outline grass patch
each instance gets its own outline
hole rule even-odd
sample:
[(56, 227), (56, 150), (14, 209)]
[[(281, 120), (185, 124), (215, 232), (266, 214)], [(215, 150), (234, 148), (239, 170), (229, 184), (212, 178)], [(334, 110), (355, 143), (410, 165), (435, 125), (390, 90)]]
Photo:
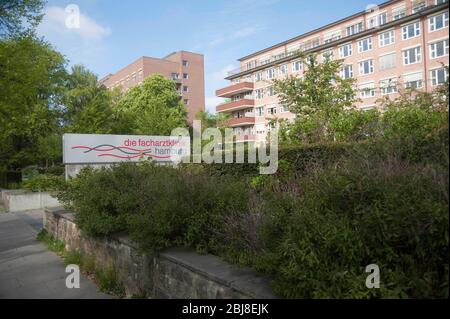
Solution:
[(121, 298), (125, 297), (125, 290), (123, 284), (118, 280), (116, 271), (111, 267), (104, 269), (97, 269), (95, 272), (95, 278), (101, 292), (112, 294)]
[(59, 255), (63, 255), (65, 251), (65, 247), (64, 242), (61, 241), (57, 239), (52, 235), (47, 232), (48, 231), (44, 229), (39, 232), (37, 236), (37, 240), (38, 240), (44, 244), (49, 250), (58, 254)]

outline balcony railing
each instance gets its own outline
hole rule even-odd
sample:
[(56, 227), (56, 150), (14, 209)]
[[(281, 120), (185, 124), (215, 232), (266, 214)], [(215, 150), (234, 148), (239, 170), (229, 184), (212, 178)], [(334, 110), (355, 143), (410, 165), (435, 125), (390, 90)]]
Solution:
[(252, 99), (242, 99), (240, 100), (227, 102), (219, 105), (216, 107), (216, 111), (219, 112), (226, 112), (230, 111), (237, 110), (254, 107), (255, 103), (256, 102)]
[(234, 118), (226, 120), (225, 123), (226, 126), (234, 127), (250, 125), (254, 125), (255, 121), (255, 118), (253, 117), (241, 117), (239, 118)]
[[(403, 19), (407, 17), (421, 13), (422, 11), (437, 7), (445, 8), (444, 3), (436, 5), (422, 5), (420, 0), (416, 2), (406, 2), (404, 12), (395, 11), (387, 14), (385, 18), (384, 17), (380, 19), (378, 16), (384, 13), (368, 12), (366, 13), (362, 25), (355, 24), (351, 26), (342, 27), (340, 30), (340, 35), (337, 35), (338, 32), (333, 32), (332, 36), (323, 34), (300, 44), (294, 49), (288, 51), (285, 45), (285, 52), (272, 56), (262, 61), (254, 60), (238, 68), (228, 72), (228, 77), (230, 77), (243, 72), (249, 71), (267, 64), (272, 63), (290, 56), (297, 55), (301, 52), (311, 50), (324, 44), (331, 44), (337, 41), (343, 41), (356, 35), (369, 30), (378, 28), (382, 26), (397, 20)], [(375, 20), (369, 20), (375, 16)], [(448, 1), (445, 2), (448, 8)]]
[(234, 95), (242, 93), (253, 90), (254, 86), (253, 82), (244, 81), (244, 82), (237, 83), (218, 90), (216, 92), (216, 96), (221, 97), (230, 97)]

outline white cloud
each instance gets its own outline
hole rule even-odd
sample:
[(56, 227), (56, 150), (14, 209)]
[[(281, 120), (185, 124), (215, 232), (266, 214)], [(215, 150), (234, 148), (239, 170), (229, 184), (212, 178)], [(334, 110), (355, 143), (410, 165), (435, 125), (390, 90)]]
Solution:
[(99, 24), (89, 16), (80, 12), (79, 21), (79, 27), (70, 28), (66, 26), (66, 21), (70, 15), (65, 10), (65, 8), (56, 6), (51, 6), (44, 9), (44, 17), (39, 27), (39, 33), (46, 35), (54, 33), (61, 35), (77, 34), (80, 38), (88, 40), (98, 40), (111, 34), (111, 29), (103, 26)]

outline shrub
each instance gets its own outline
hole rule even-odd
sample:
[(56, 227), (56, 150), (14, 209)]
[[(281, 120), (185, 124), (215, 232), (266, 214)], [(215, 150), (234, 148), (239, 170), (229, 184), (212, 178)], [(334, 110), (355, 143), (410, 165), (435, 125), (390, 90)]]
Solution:
[(22, 188), (27, 189), (38, 192), (47, 191), (55, 191), (61, 189), (63, 184), (66, 182), (64, 176), (46, 175), (37, 175), (22, 182), (21, 185)]
[[(387, 162), (383, 160), (356, 158), (338, 163), (337, 167), (318, 170), (295, 182), (301, 185), (302, 192), (300, 197), (267, 196), (269, 200), (266, 209), (267, 220), (264, 224), (262, 232), (266, 249), (263, 257), (254, 267), (273, 276), (276, 291), (284, 297), (295, 298), (422, 297), (447, 297), (448, 290), (448, 170), (426, 165), (408, 165), (394, 158)], [(375, 263), (380, 267), (382, 284), (380, 289), (369, 290), (365, 286), (365, 266)]]

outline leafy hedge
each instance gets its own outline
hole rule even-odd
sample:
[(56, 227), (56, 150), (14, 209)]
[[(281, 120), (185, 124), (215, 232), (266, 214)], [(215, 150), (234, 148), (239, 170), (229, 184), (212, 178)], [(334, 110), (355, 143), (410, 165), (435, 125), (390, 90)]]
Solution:
[[(156, 250), (179, 245), (192, 247), (202, 252), (211, 252), (237, 264), (247, 265), (271, 277), (275, 291), (284, 298), (358, 298), (381, 297), (438, 298), (448, 297), (448, 187), (448, 126), (416, 135), (393, 134), (388, 138), (359, 143), (339, 143), (310, 145), (280, 149), (280, 170), (273, 176), (253, 175), (253, 168), (243, 175), (234, 170), (232, 165), (218, 167), (214, 165), (190, 166), (177, 169), (153, 166), (149, 163), (117, 165), (109, 169), (85, 170), (76, 178), (67, 183), (58, 198), (77, 212), (76, 219), (81, 229), (93, 236), (108, 236), (117, 232), (126, 232), (145, 250)], [(377, 263), (381, 272), (381, 289), (367, 289), (365, 266)]]

